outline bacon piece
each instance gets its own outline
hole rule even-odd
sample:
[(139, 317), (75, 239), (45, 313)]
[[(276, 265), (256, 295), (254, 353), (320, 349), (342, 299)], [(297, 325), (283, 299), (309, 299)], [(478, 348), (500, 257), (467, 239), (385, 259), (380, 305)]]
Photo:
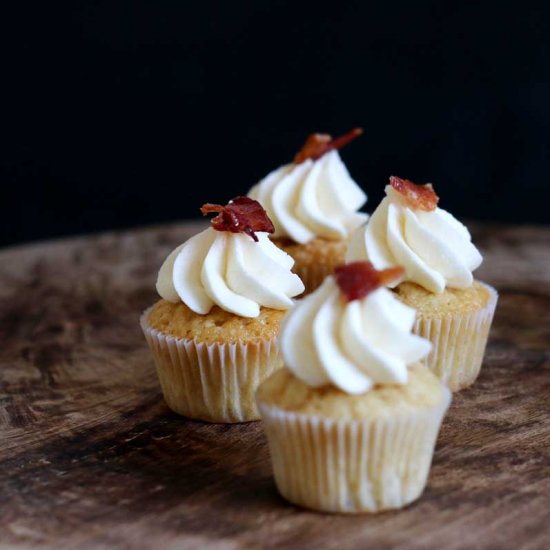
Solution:
[(273, 224), (261, 204), (257, 201), (245, 196), (238, 196), (232, 200), (225, 206), (215, 204), (207, 203), (202, 206), (200, 210), (203, 215), (214, 212), (219, 214), (211, 220), (211, 224), (214, 229), (218, 231), (229, 231), (235, 233), (243, 232), (250, 236), (254, 241), (259, 242), (255, 232), (260, 231), (271, 233), (275, 230)]
[(315, 133), (310, 135), (300, 150), (296, 155), (294, 159), (294, 164), (300, 164), (309, 159), (316, 160), (331, 150), (342, 148), (364, 132), (361, 128), (355, 128), (346, 134), (333, 139), (331, 135)]
[(431, 184), (422, 185), (418, 185), (409, 180), (400, 178), (395, 176), (390, 176), (389, 183), (393, 188), (400, 193), (407, 205), (414, 209), (429, 211), (433, 211), (437, 206), (439, 199), (434, 190)]
[(362, 298), (379, 288), (388, 285), (403, 276), (405, 272), (403, 268), (399, 266), (393, 267), (379, 271), (369, 262), (358, 261), (339, 266), (335, 270), (335, 275), (336, 281), (342, 293), (348, 302)]

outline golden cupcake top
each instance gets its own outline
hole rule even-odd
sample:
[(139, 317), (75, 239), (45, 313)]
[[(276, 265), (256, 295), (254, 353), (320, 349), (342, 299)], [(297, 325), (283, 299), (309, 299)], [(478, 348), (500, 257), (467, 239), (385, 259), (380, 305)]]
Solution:
[(482, 262), (481, 254), (473, 244), (468, 229), (448, 212), (437, 206), (439, 199), (431, 184), (417, 185), (410, 181), (391, 175), (389, 185), (385, 187), (386, 196), (374, 212), (366, 226), (358, 229), (353, 236), (346, 255), (346, 261), (370, 261), (378, 270), (398, 265), (404, 266), (405, 272), (403, 278), (395, 282), (394, 286), (402, 281), (414, 282), (432, 293), (441, 293), (447, 288), (469, 288), (473, 282), (473, 272)]
[(287, 367), (278, 370), (259, 387), (257, 398), (267, 407), (274, 407), (293, 413), (333, 418), (340, 420), (359, 420), (363, 418), (379, 418), (390, 417), (401, 413), (405, 414), (425, 408), (429, 410), (444, 399), (449, 400), (448, 391), (428, 368), (418, 363), (410, 365), (410, 381), (403, 385), (378, 385), (375, 391), (370, 391), (365, 394), (351, 395), (332, 385), (327, 385), (320, 387), (312, 387), (299, 378)]
[(415, 318), (415, 311), (397, 300), (392, 292), (383, 287), (403, 274), (401, 267), (378, 271), (368, 262), (357, 262), (338, 267), (334, 276), (329, 276), (317, 290), (297, 303), (293, 309), (287, 313), (282, 322), (279, 340), (281, 351), (285, 364), (298, 378), (311, 387), (334, 386), (349, 394), (362, 394), (376, 385), (393, 384), (405, 384), (408, 380), (408, 366), (426, 356), (431, 348), (431, 343), (411, 333)]
[(368, 219), (368, 215), (357, 211), (366, 203), (367, 196), (353, 180), (338, 154), (338, 150), (361, 134), (362, 130), (357, 128), (344, 135), (336, 138), (326, 134), (312, 134), (290, 164), (285, 165), (270, 173), (250, 190), (248, 195), (262, 203), (275, 227), (274, 237), (290, 239), (296, 243), (305, 244), (316, 238), (331, 240), (348, 239), (354, 230)]
[(417, 311), (417, 316), (421, 319), (439, 317), (450, 315), (464, 315), (478, 311), (486, 306), (493, 298), (493, 294), (486, 285), (474, 280), (472, 285), (465, 289), (448, 289), (442, 294), (435, 294), (414, 283), (404, 282), (394, 289), (395, 294), (404, 302)]
[(298, 276), (291, 272), (294, 260), (270, 241), (269, 233), (273, 232), (273, 226), (265, 211), (258, 202), (247, 197), (238, 197), (225, 206), (207, 203), (200, 209), (203, 214), (215, 212), (217, 216), (211, 220), (211, 226), (176, 248), (166, 259), (159, 272), (156, 287), (161, 297), (170, 302), (184, 302), (189, 309), (198, 314), (207, 314), (215, 306), (238, 316), (251, 318), (258, 317), (262, 307), (284, 311), (293, 305), (292, 298), (303, 292), (304, 286)]
[(163, 300), (159, 300), (153, 307), (148, 315), (147, 322), (152, 329), (179, 339), (192, 340), (206, 344), (228, 344), (238, 342), (244, 344), (273, 340), (278, 336), (281, 318), (285, 315), (283, 311), (269, 308), (260, 308), (259, 316), (252, 318), (242, 318), (215, 306), (210, 311), (208, 315), (198, 315), (182, 302), (174, 303)]

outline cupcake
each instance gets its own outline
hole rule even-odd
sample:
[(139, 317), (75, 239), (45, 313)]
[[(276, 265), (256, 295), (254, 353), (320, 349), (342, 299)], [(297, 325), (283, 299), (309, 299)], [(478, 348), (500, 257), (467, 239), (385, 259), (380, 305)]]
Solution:
[(353, 180), (338, 154), (338, 150), (362, 133), (362, 129), (356, 129), (336, 139), (327, 134), (312, 134), (295, 157), (294, 162), (284, 165), (269, 174), (249, 191), (248, 196), (259, 201), (266, 210), (275, 227), (273, 242), (295, 259), (294, 271), (304, 282), (307, 294), (319, 286), (327, 274), (331, 274), (336, 266), (343, 263), (346, 249), (351, 233), (367, 220), (368, 215), (357, 211), (366, 203), (367, 196)]
[(207, 204), (201, 208), (202, 213), (217, 212), (209, 228), (196, 235), (177, 248), (169, 255), (160, 269), (156, 287), (161, 299), (141, 316), (141, 325), (154, 358), (161, 387), (168, 406), (174, 411), (187, 417), (213, 422), (241, 422), (259, 419), (254, 397), (258, 384), (282, 365), (277, 343), (279, 325), (284, 311), (293, 305), (292, 297), (301, 293), (304, 287), (298, 276), (292, 273), (293, 259), (270, 241), (268, 234), (274, 230), (271, 222), (258, 202), (246, 197), (238, 197), (225, 206)]
[(398, 268), (378, 272), (367, 262), (358, 262), (337, 268), (335, 276), (328, 276), (317, 290), (299, 302), (284, 318), (281, 329), (280, 344), (285, 366), (274, 373), (258, 388), (257, 399), (269, 444), (276, 484), (281, 494), (295, 504), (321, 511), (350, 513), (375, 512), (403, 507), (418, 498), (426, 485), (438, 431), (452, 395), (427, 367), (418, 362), (432, 348), (428, 341), (411, 333), (416, 312), (397, 300), (392, 292), (382, 287), (402, 272)]
[(472, 272), (482, 263), (482, 257), (472, 242), (467, 228), (446, 211), (437, 207), (438, 198), (430, 184), (423, 186), (392, 176), (384, 198), (365, 227), (357, 230), (352, 239), (346, 257), (347, 261), (369, 260), (378, 270), (401, 264), (405, 270), (404, 277), (391, 285), (400, 301), (418, 310), (414, 332), (432, 342), (433, 349), (425, 362), (432, 370), (451, 390), (456, 391), (471, 385), (479, 374), (498, 295), (492, 287), (474, 279)]

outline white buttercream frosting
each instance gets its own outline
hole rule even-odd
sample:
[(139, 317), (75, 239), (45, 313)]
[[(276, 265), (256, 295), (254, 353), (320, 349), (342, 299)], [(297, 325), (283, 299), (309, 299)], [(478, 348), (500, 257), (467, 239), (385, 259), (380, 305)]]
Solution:
[(172, 252), (167, 258), (159, 271), (156, 288), (161, 297), (171, 302), (183, 301), (190, 309), (199, 314), (207, 314), (215, 304), (225, 310), (243, 317), (255, 317), (259, 315), (261, 306), (281, 310), (289, 309), (294, 304), (291, 298), (303, 292), (304, 286), (299, 277), (291, 272), (294, 260), (270, 241), (267, 232), (256, 232), (258, 243), (246, 234), (217, 231), (210, 227), (191, 238)]
[(298, 164), (292, 163), (281, 167), (269, 174), (249, 191), (248, 196), (260, 202), (275, 226), (274, 237), (287, 237), (298, 243), (304, 244), (316, 237), (332, 240), (347, 239), (354, 230), (368, 219), (368, 215), (357, 211), (366, 203), (367, 196), (351, 177), (337, 151), (333, 150), (314, 161), (310, 159)]
[(405, 384), (408, 379), (407, 366), (427, 355), (431, 349), (431, 344), (426, 340), (411, 333), (416, 311), (397, 300), (389, 290), (381, 287), (361, 299), (348, 302), (344, 298), (333, 276), (329, 276), (316, 291), (296, 303), (295, 307), (287, 313), (283, 321), (279, 341), (284, 361), (297, 377), (310, 386), (317, 387), (331, 384), (350, 394), (364, 393), (376, 384)]
[(346, 255), (346, 261), (369, 261), (379, 270), (398, 265), (405, 269), (405, 275), (401, 281), (397, 281), (393, 286), (404, 280), (413, 282), (434, 293), (441, 293), (446, 287), (455, 288), (468, 288), (473, 282), (473, 271), (482, 263), (482, 256), (472, 242), (468, 229), (448, 212), (438, 207), (431, 211), (413, 209), (406, 204), (398, 192), (388, 185), (386, 189), (386, 196), (372, 215), (367, 225), (358, 229), (353, 236)]

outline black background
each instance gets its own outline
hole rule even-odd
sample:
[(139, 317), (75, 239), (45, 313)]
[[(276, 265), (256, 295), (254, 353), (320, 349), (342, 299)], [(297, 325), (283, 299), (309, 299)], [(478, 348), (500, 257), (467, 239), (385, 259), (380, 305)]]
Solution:
[(549, 2), (379, 2), (213, 1), (113, 1), (18, 4), (17, 11), (4, 18), (7, 40), (1, 74), (5, 95), (0, 129), (5, 139), (0, 151), (0, 244), (6, 244), (41, 238), (194, 217), (203, 201), (222, 202), (245, 191), (269, 171), (290, 160), (308, 133), (316, 130), (336, 134), (361, 125), (366, 134), (341, 153), (353, 177), (369, 192), (368, 212), (378, 204), (388, 175), (395, 174), (421, 182), (432, 181), (441, 197), (440, 205), (460, 217), (520, 222), (548, 222), (549, 187), (548, 170), (550, 99)]

